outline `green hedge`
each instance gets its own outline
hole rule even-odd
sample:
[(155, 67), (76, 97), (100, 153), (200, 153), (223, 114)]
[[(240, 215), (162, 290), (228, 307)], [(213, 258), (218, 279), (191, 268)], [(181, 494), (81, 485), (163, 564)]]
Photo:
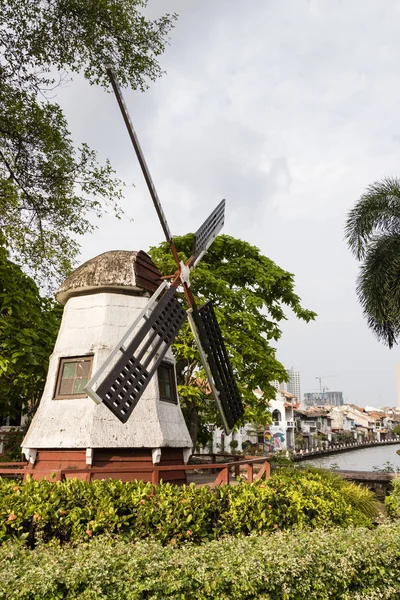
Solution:
[(385, 502), (388, 515), (392, 518), (400, 518), (400, 477), (392, 480), (393, 489), (389, 496), (386, 497)]
[(376, 529), (318, 530), (292, 533), (286, 532), (241, 538), (229, 538), (197, 546), (189, 543), (179, 548), (164, 547), (154, 542), (133, 543), (122, 539), (99, 538), (74, 547), (68, 546), (56, 547), (40, 546), (33, 550), (24, 549), (18, 544), (6, 543), (0, 549), (0, 600), (50, 600), (62, 598), (88, 600), (114, 599), (119, 600), (159, 599), (248, 600), (255, 598), (291, 600), (331, 599), (358, 600), (400, 598), (400, 527), (383, 525)]
[(125, 535), (135, 539), (151, 538), (164, 544), (170, 543), (179, 545), (189, 540), (197, 544), (226, 535), (238, 536), (271, 531), (278, 529), (341, 526), (370, 526), (377, 513), (377, 503), (370, 492), (331, 474), (314, 470), (302, 471), (292, 468), (277, 470), (271, 478), (251, 485), (221, 486), (211, 491), (207, 486), (197, 489), (194, 485), (181, 487), (162, 483), (153, 489), (151, 485), (141, 482), (124, 483), (113, 480), (95, 481), (89, 484), (75, 479), (64, 482), (30, 481), (22, 484), (0, 479), (0, 542), (21, 537), (32, 548), (39, 542), (80, 542), (104, 533)]

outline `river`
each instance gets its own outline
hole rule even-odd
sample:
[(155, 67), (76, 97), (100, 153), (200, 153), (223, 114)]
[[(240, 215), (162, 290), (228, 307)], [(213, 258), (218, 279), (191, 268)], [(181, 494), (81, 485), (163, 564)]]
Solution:
[(400, 448), (400, 444), (377, 446), (349, 451), (349, 452), (330, 454), (330, 455), (318, 457), (308, 460), (301, 461), (300, 465), (311, 465), (328, 469), (333, 468), (341, 470), (366, 471), (381, 470), (386, 468), (389, 462), (393, 471), (400, 471), (400, 456), (396, 453)]

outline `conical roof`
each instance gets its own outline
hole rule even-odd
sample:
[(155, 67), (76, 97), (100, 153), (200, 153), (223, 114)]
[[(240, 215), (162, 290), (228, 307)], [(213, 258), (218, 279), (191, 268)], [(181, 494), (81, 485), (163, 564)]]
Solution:
[(56, 293), (56, 300), (64, 305), (70, 297), (103, 292), (125, 293), (136, 295), (142, 295), (147, 292), (153, 293), (161, 283), (161, 273), (146, 253), (142, 251), (135, 251), (115, 250), (103, 253), (89, 260), (79, 267), (65, 280)]

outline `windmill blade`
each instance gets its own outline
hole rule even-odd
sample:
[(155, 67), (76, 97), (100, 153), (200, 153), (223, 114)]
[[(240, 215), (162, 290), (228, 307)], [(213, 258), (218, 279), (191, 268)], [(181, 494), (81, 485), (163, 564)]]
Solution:
[(222, 421), (225, 432), (229, 436), (235, 424), (244, 413), (243, 404), (235, 380), (218, 322), (211, 302), (207, 302), (201, 309), (193, 308), (187, 311), (190, 325), (198, 348), (201, 360), (207, 376), (216, 405)]
[(172, 235), (170, 230), (154, 184), (152, 179), (138, 139), (131, 120), (121, 91), (113, 70), (108, 67), (107, 73), (111, 83), (123, 117), (126, 126), (133, 145), (146, 182), (158, 216), (166, 238), (170, 244), (172, 241)]
[[(176, 292), (175, 288), (171, 287), (162, 295), (161, 300), (154, 299), (158, 291), (154, 294), (152, 298), (130, 329), (134, 330), (140, 322), (144, 321), (140, 328), (125, 348), (126, 334), (102, 367), (100, 372), (96, 373), (86, 388), (87, 393), (98, 403), (103, 402), (109, 409), (124, 424), (130, 416), (177, 334), (186, 317), (186, 313), (175, 296)], [(122, 354), (108, 373), (100, 382), (94, 391), (94, 383), (98, 381), (101, 374), (106, 370), (113, 358), (120, 353)]]
[(195, 267), (204, 255), (224, 225), (225, 211), (225, 200), (222, 200), (198, 230), (195, 234), (194, 238), (193, 259), (193, 267)]

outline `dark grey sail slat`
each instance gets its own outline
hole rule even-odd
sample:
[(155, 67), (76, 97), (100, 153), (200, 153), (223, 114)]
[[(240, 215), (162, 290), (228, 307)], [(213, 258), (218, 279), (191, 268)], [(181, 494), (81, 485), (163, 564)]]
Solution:
[(175, 295), (177, 291), (171, 286), (160, 300), (151, 314), (124, 351), (122, 355), (113, 368), (98, 387), (96, 393), (113, 414), (123, 423), (127, 421), (161, 362), (187, 316), (185, 312)]
[(218, 322), (211, 302), (208, 302), (199, 309), (194, 308), (192, 313), (203, 349), (206, 355), (215, 386), (219, 394), (219, 397), (227, 424), (231, 430), (244, 412), (243, 405), (235, 380), (231, 364), (226, 349)]
[(225, 200), (222, 200), (218, 206), (214, 210), (211, 214), (201, 226), (195, 234), (194, 239), (193, 258), (194, 256), (193, 267), (197, 264), (201, 258), (208, 249), (223, 226), (225, 215)]

